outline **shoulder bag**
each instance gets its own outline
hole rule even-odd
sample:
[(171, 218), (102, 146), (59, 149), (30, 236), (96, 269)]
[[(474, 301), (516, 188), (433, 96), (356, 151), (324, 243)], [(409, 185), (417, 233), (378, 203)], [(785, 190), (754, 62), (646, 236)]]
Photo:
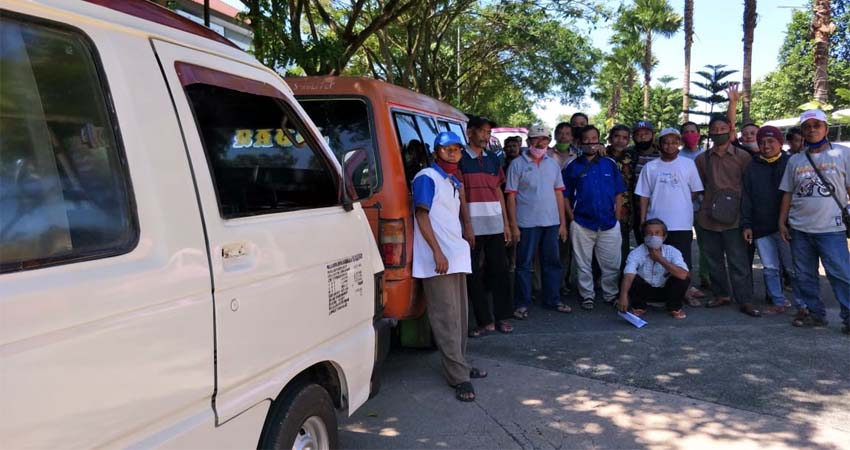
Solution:
[(848, 238), (850, 238), (850, 205), (846, 204), (842, 204), (837, 195), (835, 186), (824, 177), (811, 157), (810, 152), (804, 151), (805, 155), (816, 174), (827, 189), (834, 201), (838, 205), (845, 228), (845, 233)]

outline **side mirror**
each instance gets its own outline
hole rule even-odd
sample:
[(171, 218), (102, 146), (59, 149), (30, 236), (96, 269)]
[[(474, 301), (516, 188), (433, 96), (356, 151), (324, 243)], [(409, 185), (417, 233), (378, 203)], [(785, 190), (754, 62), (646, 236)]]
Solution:
[(372, 195), (372, 189), (371, 178), (373, 175), (370, 169), (369, 160), (369, 155), (366, 149), (362, 148), (358, 148), (346, 152), (342, 159), (343, 179), (346, 195), (348, 202), (355, 202), (367, 198)]

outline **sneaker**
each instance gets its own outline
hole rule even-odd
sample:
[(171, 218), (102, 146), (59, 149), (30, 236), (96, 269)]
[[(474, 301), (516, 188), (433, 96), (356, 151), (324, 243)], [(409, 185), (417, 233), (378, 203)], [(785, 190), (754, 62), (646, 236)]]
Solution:
[(792, 325), (796, 327), (824, 327), (828, 325), (826, 318), (808, 314), (798, 319), (795, 318), (792, 322)]
[(592, 311), (594, 307), (594, 300), (590, 298), (588, 298), (583, 300), (581, 304), (581, 308), (587, 311)]

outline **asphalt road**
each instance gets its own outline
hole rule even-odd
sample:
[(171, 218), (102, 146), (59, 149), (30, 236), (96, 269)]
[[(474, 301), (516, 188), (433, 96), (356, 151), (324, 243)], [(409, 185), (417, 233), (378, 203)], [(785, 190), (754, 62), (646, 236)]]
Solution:
[[(403, 449), (414, 448), (463, 449), (637, 448), (646, 449), (734, 448), (850, 449), (850, 337), (841, 334), (837, 305), (824, 276), (821, 286), (829, 308), (830, 326), (822, 329), (800, 329), (790, 326), (791, 316), (751, 318), (730, 307), (717, 309), (685, 308), (689, 318), (678, 322), (659, 309), (651, 309), (645, 317), (649, 325), (637, 330), (616, 316), (612, 307), (597, 304), (596, 311), (565, 314), (533, 308), (527, 321), (514, 321), (517, 330), (511, 335), (492, 334), (469, 342), (468, 353), (475, 366), (487, 369), (491, 376), (475, 382), (478, 399), (470, 404), (458, 402), (440, 374), (439, 356), (434, 350), (394, 350), (385, 366), (383, 392), (341, 423), (341, 447), (356, 449)], [(760, 270), (756, 270), (756, 298), (763, 296)]]

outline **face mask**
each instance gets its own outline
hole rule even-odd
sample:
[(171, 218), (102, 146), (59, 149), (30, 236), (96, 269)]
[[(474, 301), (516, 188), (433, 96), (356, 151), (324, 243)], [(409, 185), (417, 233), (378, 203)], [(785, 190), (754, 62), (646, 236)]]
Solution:
[(711, 134), (709, 135), (710, 139), (714, 142), (715, 145), (722, 145), (728, 142), (729, 140), (729, 134), (727, 133), (721, 133), (719, 134)]
[(827, 137), (824, 137), (823, 139), (817, 142), (813, 143), (811, 143), (807, 141), (805, 141), (804, 146), (811, 149), (812, 148), (818, 148), (827, 143), (828, 141)]
[(571, 145), (568, 143), (556, 143), (555, 147), (559, 153), (568, 153), (570, 150)]
[(696, 148), (700, 137), (699, 133), (695, 132), (687, 132), (682, 135), (682, 138), (686, 148), (691, 149)]
[(644, 151), (648, 149), (652, 146), (652, 141), (646, 141), (644, 142), (635, 142), (634, 148), (639, 151)]
[(435, 161), (439, 167), (449, 175), (458, 175), (458, 163), (450, 163), (443, 160), (437, 157)]
[(661, 249), (664, 239), (660, 236), (645, 236), (644, 243), (648, 248), (653, 249)]
[(753, 143), (743, 143), (742, 146), (743, 147), (748, 150), (752, 153), (758, 153), (759, 151), (758, 145)]
[(533, 147), (529, 149), (529, 152), (533, 158), (534, 159), (541, 159), (546, 153), (547, 149), (545, 148), (539, 148)]
[(571, 130), (573, 137), (574, 140), (579, 140), (581, 137), (581, 131), (584, 127), (571, 127)]

